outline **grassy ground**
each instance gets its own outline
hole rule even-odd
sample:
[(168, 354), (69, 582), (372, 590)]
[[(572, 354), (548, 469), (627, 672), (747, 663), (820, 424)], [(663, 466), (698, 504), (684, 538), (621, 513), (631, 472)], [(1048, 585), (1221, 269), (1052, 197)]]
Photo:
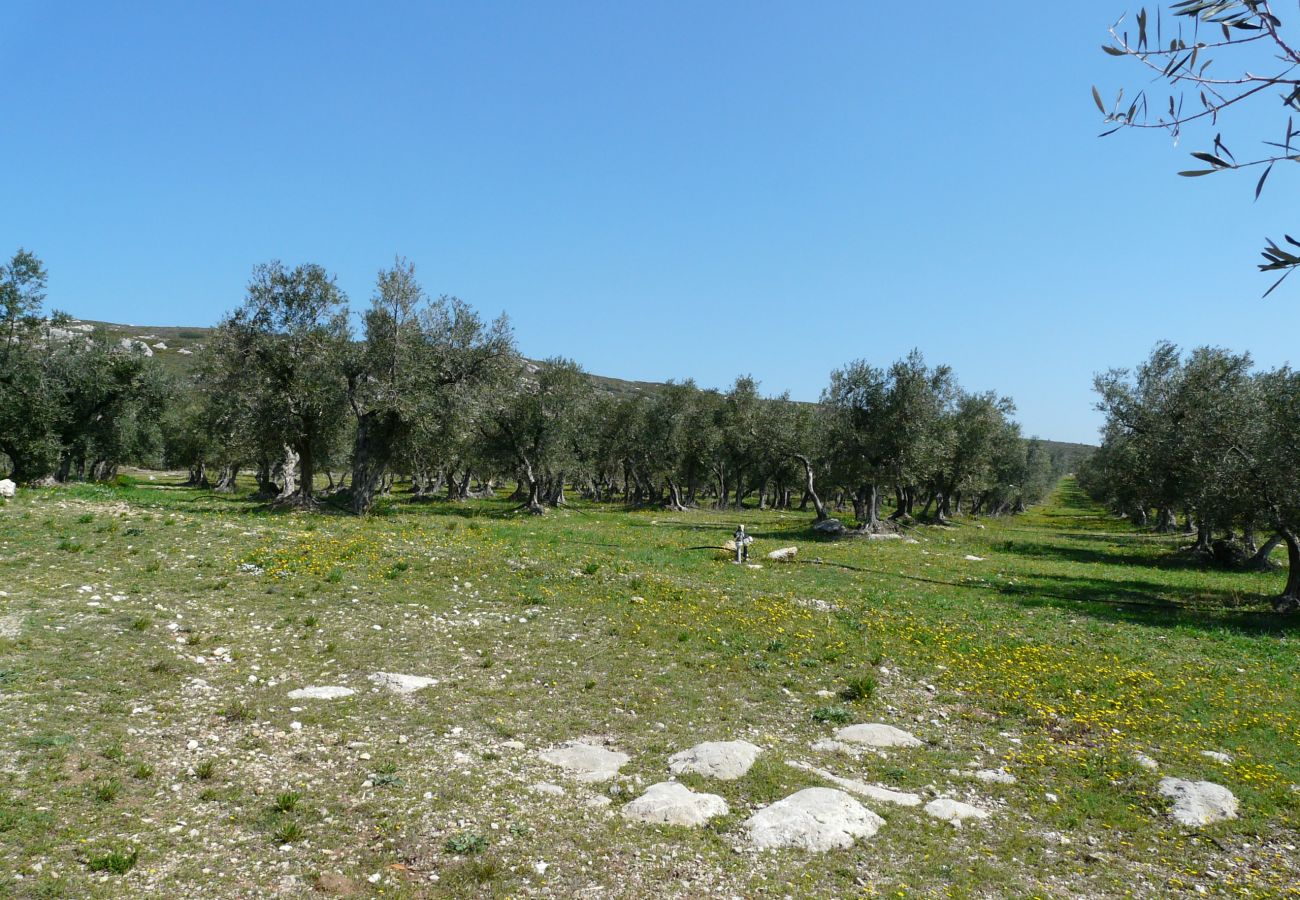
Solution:
[[(1015, 518), (916, 530), (915, 541), (814, 541), (805, 514), (621, 511), (580, 505), (537, 519), (512, 515), (506, 502), (386, 504), (375, 519), (273, 513), (249, 501), (180, 488), (162, 478), (137, 485), (24, 491), (0, 513), (0, 896), (22, 897), (491, 896), (1200, 896), (1299, 896), (1300, 721), (1296, 627), (1266, 611), (1281, 577), (1209, 571), (1178, 562), (1175, 539), (1137, 533), (1092, 508), (1068, 480), (1050, 504)], [(871, 804), (887, 825), (853, 849), (821, 855), (746, 851), (739, 824), (756, 808), (819, 780), (784, 762), (796, 759), (895, 788), (968, 800), (993, 812), (988, 822), (955, 829), (913, 810)], [(728, 798), (733, 813), (698, 831), (625, 824), (617, 807), (666, 775), (666, 757), (701, 740), (747, 738), (766, 751), (746, 777), (729, 783), (683, 780)], [(1242, 818), (1191, 834), (1173, 826), (1155, 784), (1162, 774), (1224, 783), (1242, 800)], [(621, 783), (582, 787), (538, 759), (538, 752), (579, 736), (602, 739), (632, 756)], [(913, 731), (927, 746), (853, 759), (808, 749), (843, 721), (883, 721)], [(736, 568), (714, 551), (741, 519), (757, 538), (756, 551), (799, 545), (798, 563)], [(435, 676), (440, 684), (405, 698), (377, 690), (365, 677), (374, 670)], [(287, 691), (309, 685), (350, 685), (358, 694), (335, 701), (289, 701)], [(985, 784), (964, 773), (1004, 766), (1016, 784)], [(564, 797), (532, 791), (540, 780), (564, 786)], [(1134, 763), (1138, 750), (1160, 761), (1157, 774)], [(1232, 754), (1231, 765), (1205, 758), (1204, 749)], [(825, 697), (852, 685), (863, 698)]]

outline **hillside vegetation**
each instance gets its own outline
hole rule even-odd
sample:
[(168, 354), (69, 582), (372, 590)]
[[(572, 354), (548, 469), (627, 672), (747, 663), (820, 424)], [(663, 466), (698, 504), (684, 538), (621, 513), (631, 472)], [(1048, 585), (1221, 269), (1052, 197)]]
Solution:
[[(164, 326), (142, 326), (87, 320), (75, 321), (102, 329), (115, 340), (139, 341), (150, 347), (154, 356), (167, 371), (181, 375), (192, 374), (207, 342), (216, 330), (210, 327)], [(604, 375), (584, 373), (600, 392), (618, 398), (628, 398), (652, 394), (663, 387), (662, 383), (630, 380)], [(1071, 471), (1096, 449), (1093, 445), (1040, 438), (1041, 443), (1052, 455), (1061, 457), (1067, 470)], [(161, 342), (167, 346), (160, 348), (156, 346)]]

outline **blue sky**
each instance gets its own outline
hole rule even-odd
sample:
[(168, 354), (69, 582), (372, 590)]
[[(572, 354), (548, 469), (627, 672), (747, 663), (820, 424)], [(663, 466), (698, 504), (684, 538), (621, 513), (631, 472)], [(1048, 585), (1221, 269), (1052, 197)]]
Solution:
[[(868, 2), (445, 3), (65, 3), (0, 1), (0, 97), (8, 124), (0, 144), (0, 253), (26, 245), (48, 263), (51, 304), (80, 317), (144, 324), (212, 324), (239, 302), (252, 265), (270, 259), (319, 262), (336, 273), (356, 309), (367, 304), (376, 271), (399, 253), (413, 260), (428, 291), (460, 295), (488, 315), (506, 311), (528, 356), (568, 355), (599, 374), (649, 380), (690, 377), (716, 387), (751, 372), (767, 390), (815, 400), (831, 369), (859, 356), (883, 365), (918, 346), (930, 361), (951, 363), (965, 386), (1012, 395), (1027, 434), (1091, 442), (1099, 422), (1090, 388), (1093, 372), (1137, 363), (1157, 339), (1249, 349), (1264, 366), (1288, 362), (1300, 314), (1300, 281), (1261, 301), (1268, 280), (1253, 271), (1262, 238), (1294, 229), (1294, 184), (1281, 169), (1257, 204), (1250, 175), (1178, 179), (1197, 140), (1177, 149), (1160, 133), (1096, 137), (1101, 128), (1088, 88), (1143, 87), (1138, 73), (1098, 49), (1123, 5), (1034, 3), (934, 4), (930, 15)], [(1220, 126), (1238, 156), (1264, 136), (1245, 120)]]

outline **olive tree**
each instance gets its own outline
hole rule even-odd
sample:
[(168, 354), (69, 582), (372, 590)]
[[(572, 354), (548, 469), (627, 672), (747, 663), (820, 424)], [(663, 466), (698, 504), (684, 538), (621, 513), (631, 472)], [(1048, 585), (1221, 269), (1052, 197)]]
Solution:
[(8, 262), (0, 266), (0, 449), (9, 460), (11, 479), (22, 482), (36, 481), (52, 474), (58, 462), (59, 442), (55, 431), (56, 401), (50, 387), (46, 351), (51, 337), (50, 324), (42, 318), (42, 307), (46, 294), (47, 275), (41, 261), (30, 251), (19, 249)]
[[(1203, 127), (1205, 135), (1203, 149), (1191, 153), (1198, 166), (1178, 173), (1191, 178), (1233, 170), (1258, 171), (1254, 191), (1257, 199), (1277, 162), (1300, 160), (1300, 130), (1292, 118), (1300, 109), (1300, 34), (1282, 22), (1270, 0), (1183, 0), (1155, 8), (1154, 18), (1142, 7), (1129, 27), (1123, 18), (1109, 29), (1111, 40), (1101, 48), (1107, 53), (1133, 62), (1147, 81), (1165, 82), (1169, 95), (1155, 96), (1145, 87), (1127, 99), (1122, 88), (1109, 103), (1095, 85), (1092, 98), (1109, 126), (1103, 136), (1122, 130), (1164, 130), (1177, 142), (1189, 127)], [(1220, 129), (1224, 120), (1250, 125), (1265, 119), (1256, 112), (1268, 110), (1273, 103), (1272, 132), (1255, 135), (1263, 150), (1234, 156)], [(1264, 294), (1270, 293), (1300, 264), (1299, 241), (1288, 235), (1282, 243), (1267, 240), (1259, 270), (1281, 274)]]
[(554, 358), (541, 363), (532, 373), (523, 365), (517, 372), (517, 389), (498, 403), (494, 414), (480, 426), (485, 450), (500, 466), (516, 473), (527, 494), (522, 507), (536, 516), (545, 513), (543, 486), (563, 485), (564, 474), (577, 465), (576, 431), (584, 420), (582, 409), (592, 398), (592, 386), (580, 366), (570, 360)]
[(345, 366), (350, 337), (345, 296), (332, 277), (320, 265), (306, 264), (289, 269), (277, 260), (254, 268), (243, 305), (223, 320), (217, 350), (230, 355), (229, 365), (248, 376), (242, 387), (251, 392), (248, 422), (267, 453), (283, 446), (284, 487), (279, 501), (304, 508), (316, 505), (313, 488), (318, 459), (327, 455), (343, 424), (347, 408)]
[(449, 449), (459, 417), (468, 410), (475, 388), (492, 383), (515, 353), (508, 321), (503, 317), (486, 325), (472, 308), (454, 296), (430, 300), (416, 279), (414, 265), (399, 257), (391, 268), (380, 271), (370, 310), (365, 314), (365, 339), (348, 368), (347, 397), (356, 422), (352, 454), (352, 510), (362, 515), (371, 509), (377, 489), (394, 458), (419, 456), (413, 442), (425, 445), (436, 442)]

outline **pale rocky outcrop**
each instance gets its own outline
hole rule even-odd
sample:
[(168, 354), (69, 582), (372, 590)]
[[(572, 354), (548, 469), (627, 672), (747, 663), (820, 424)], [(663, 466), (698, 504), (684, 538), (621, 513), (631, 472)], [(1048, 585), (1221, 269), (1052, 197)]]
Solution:
[(671, 756), (668, 761), (670, 771), (674, 774), (694, 773), (722, 780), (734, 780), (740, 778), (748, 771), (762, 751), (755, 745), (745, 740), (723, 742), (705, 742)]
[(856, 840), (873, 836), (885, 821), (843, 791), (827, 788), (807, 788), (765, 807), (746, 820), (744, 827), (753, 845), (759, 849), (790, 847), (817, 852), (851, 847)]
[(847, 726), (836, 732), (835, 739), (840, 742), (879, 748), (901, 747), (905, 748), (922, 746), (922, 742), (910, 733), (896, 727), (881, 723), (869, 723)]
[(353, 695), (355, 690), (341, 686), (309, 686), (309, 687), (293, 690), (288, 693), (289, 699), (337, 699)]
[(1168, 777), (1160, 781), (1158, 789), (1160, 794), (1174, 801), (1171, 813), (1176, 822), (1188, 827), (1197, 827), (1237, 818), (1238, 801), (1231, 791), (1225, 787), (1208, 781), (1195, 782)]
[(626, 754), (583, 742), (573, 742), (564, 747), (545, 751), (539, 755), (542, 760), (560, 768), (580, 781), (587, 782), (607, 781), (616, 777), (619, 773), (619, 768), (628, 762), (630, 757)]
[(660, 782), (649, 787), (643, 795), (625, 805), (621, 811), (622, 817), (629, 820), (653, 824), (664, 824), (695, 827), (705, 824), (708, 819), (729, 813), (729, 806), (723, 798), (715, 794), (697, 793), (676, 782)]

